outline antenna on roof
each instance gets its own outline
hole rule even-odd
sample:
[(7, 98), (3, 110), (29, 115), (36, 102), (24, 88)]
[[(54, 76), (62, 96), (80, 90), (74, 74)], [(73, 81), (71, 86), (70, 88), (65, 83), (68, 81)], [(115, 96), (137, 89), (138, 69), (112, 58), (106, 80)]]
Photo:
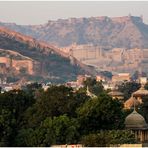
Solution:
[[(134, 100), (134, 112), (135, 110), (135, 98)], [(133, 98), (133, 93), (132, 96)]]
[(132, 93), (131, 97), (133, 100), (134, 105), (133, 103), (134, 107), (134, 111), (136, 111), (136, 108), (135, 105), (136, 107), (135, 102), (136, 101), (134, 97), (133, 98), (133, 93)]

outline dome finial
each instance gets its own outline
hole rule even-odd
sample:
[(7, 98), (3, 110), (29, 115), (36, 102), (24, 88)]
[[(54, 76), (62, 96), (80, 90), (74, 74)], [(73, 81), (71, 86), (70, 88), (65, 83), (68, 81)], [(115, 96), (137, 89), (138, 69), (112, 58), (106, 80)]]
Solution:
[(87, 94), (89, 94), (89, 89), (87, 84)]
[(136, 103), (135, 105), (136, 101), (134, 97), (133, 96), (133, 92), (131, 95), (131, 98), (134, 98), (133, 104), (134, 110), (132, 111), (136, 111)]
[(96, 98), (97, 96), (89, 91), (89, 88), (87, 84), (87, 90), (86, 91), (87, 95), (93, 98)]
[[(134, 111), (136, 111), (135, 106), (135, 99), (134, 102)], [(133, 98), (133, 93), (132, 96)]]
[(133, 95), (133, 92), (131, 96), (124, 104), (124, 107), (127, 109), (129, 109), (133, 108), (134, 110), (135, 111), (137, 107), (140, 103), (139, 102)]

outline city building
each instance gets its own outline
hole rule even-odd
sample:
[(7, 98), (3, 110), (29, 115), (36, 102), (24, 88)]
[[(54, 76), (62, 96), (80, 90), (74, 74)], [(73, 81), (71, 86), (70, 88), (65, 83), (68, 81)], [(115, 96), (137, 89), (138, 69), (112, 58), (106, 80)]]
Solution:
[(124, 81), (130, 81), (130, 74), (128, 73), (120, 73), (116, 75), (113, 75), (112, 78), (112, 82), (115, 83), (120, 83)]
[(96, 81), (100, 81), (105, 82), (106, 81), (105, 77), (98, 75), (96, 77)]

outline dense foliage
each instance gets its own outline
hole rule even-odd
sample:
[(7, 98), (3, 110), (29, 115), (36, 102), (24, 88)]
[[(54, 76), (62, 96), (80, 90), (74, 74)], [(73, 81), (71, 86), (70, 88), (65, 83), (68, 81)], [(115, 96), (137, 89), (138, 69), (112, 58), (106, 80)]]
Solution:
[(87, 88), (88, 86), (89, 90), (89, 91), (98, 96), (102, 93), (104, 92), (104, 88), (101, 81), (96, 81), (96, 79), (90, 77), (88, 78), (84, 81), (84, 87)]
[(22, 90), (15, 90), (7, 92), (0, 94), (0, 146), (44, 146), (42, 147), (58, 144), (70, 144), (81, 143), (87, 146), (107, 146), (111, 144), (124, 143), (134, 142), (133, 135), (129, 134), (128, 131), (122, 132), (124, 131), (120, 130), (124, 128), (124, 121), (125, 117), (122, 109), (122, 105), (116, 100), (112, 100), (105, 92), (101, 86), (100, 91), (98, 98), (91, 98), (86, 95), (86, 89), (73, 90), (72, 88), (66, 87), (63, 85), (57, 86), (51, 85), (45, 92), (41, 87), (41, 85), (35, 84), (30, 84)]
[(96, 147), (100, 146), (98, 147), (113, 146), (117, 146), (117, 147), (121, 144), (127, 143), (130, 144), (137, 142), (135, 141), (133, 133), (130, 132), (132, 131), (124, 130), (112, 130), (110, 131), (100, 131), (99, 133), (95, 134), (90, 134), (83, 137), (82, 138), (81, 143), (85, 145), (84, 146), (90, 147), (90, 146)]
[(126, 100), (130, 98), (132, 93), (138, 90), (140, 87), (141, 86), (140, 83), (134, 82), (135, 81), (131, 82), (123, 82), (122, 84), (118, 85), (119, 92), (120, 90), (123, 94), (124, 92), (124, 99)]

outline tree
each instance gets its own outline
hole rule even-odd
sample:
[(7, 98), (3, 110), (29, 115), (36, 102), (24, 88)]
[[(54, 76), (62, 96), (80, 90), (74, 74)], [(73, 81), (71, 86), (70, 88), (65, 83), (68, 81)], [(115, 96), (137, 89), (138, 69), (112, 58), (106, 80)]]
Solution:
[(40, 92), (40, 94), (38, 98), (36, 98), (36, 103), (26, 111), (24, 119), (26, 122), (28, 127), (31, 127), (38, 126), (42, 120), (43, 120), (47, 117), (52, 117), (52, 119), (55, 115), (56, 117), (62, 115), (67, 114), (67, 116), (72, 117), (76, 117), (76, 108), (78, 107), (85, 102), (85, 100), (89, 99), (89, 97), (83, 92), (79, 91), (73, 92), (73, 89), (71, 88), (66, 87), (63, 85), (59, 86), (51, 86), (48, 90), (44, 92), (45, 91)]
[(143, 116), (146, 121), (147, 124), (148, 122), (148, 113), (147, 115), (148, 109), (148, 100), (147, 96), (143, 96), (142, 98), (143, 102), (139, 107), (139, 111)]
[(34, 83), (28, 84), (23, 88), (24, 90), (25, 91), (29, 93), (34, 95), (35, 91), (36, 91), (42, 88), (42, 85), (36, 82)]
[(147, 91), (148, 89), (148, 82), (147, 82), (144, 87)]
[(11, 143), (15, 134), (16, 133), (14, 129), (16, 128), (16, 121), (12, 112), (8, 109), (1, 109), (0, 112), (0, 132), (1, 130), (0, 135), (0, 147), (7, 146), (11, 146)]
[(34, 99), (27, 94), (23, 91), (19, 90), (15, 90), (7, 92), (0, 94), (0, 128), (1, 132), (0, 137), (0, 145), (3, 146), (10, 146), (15, 145), (14, 143), (14, 139), (18, 129), (20, 128), (24, 111), (30, 106), (34, 103)]
[(68, 116), (69, 115), (71, 117), (77, 117), (76, 109), (82, 105), (83, 104), (85, 104), (83, 103), (91, 98), (88, 96), (87, 95), (85, 89), (80, 89), (78, 90), (73, 93), (73, 97), (67, 102), (67, 104), (69, 107), (68, 111), (69, 110)]
[(79, 125), (76, 119), (72, 118), (71, 119), (66, 116), (67, 115), (61, 115), (63, 116), (55, 117), (53, 119), (53, 127), (55, 134), (56, 140), (56, 144), (63, 144), (67, 143), (68, 144), (77, 143), (77, 140), (79, 135), (78, 130), (77, 131)]
[(66, 115), (62, 115), (62, 116), (52, 118), (48, 117), (43, 121), (41, 122), (39, 126), (33, 129), (34, 128), (29, 128), (20, 130), (16, 138), (17, 147), (18, 146), (40, 146), (44, 147), (48, 146), (48, 147), (55, 144), (66, 144), (77, 143), (79, 135), (78, 130), (78, 123), (76, 119), (67, 117)]
[(84, 134), (86, 134), (90, 132), (95, 132), (102, 129), (120, 129), (124, 127), (123, 122), (124, 124), (124, 118), (125, 120), (124, 114), (122, 110), (122, 106), (120, 102), (117, 100), (111, 100), (113, 99), (109, 96), (105, 94), (104, 94), (97, 98), (91, 99), (85, 102), (82, 106), (77, 109), (78, 118), (80, 123), (80, 131)]
[(108, 71), (101, 71), (100, 73), (104, 76), (109, 78), (110, 80), (112, 77), (112, 73)]
[[(47, 91), (43, 91), (37, 84), (37, 87), (32, 87), (25, 90), (15, 90), (7, 92), (0, 94), (0, 146), (32, 146), (43, 147), (50, 146), (56, 144), (69, 144), (76, 143), (80, 142), (82, 135), (94, 134), (101, 133), (100, 137), (95, 138), (91, 137), (92, 142), (98, 143), (98, 139), (103, 140), (103, 135), (99, 130), (113, 130), (122, 129), (124, 126), (124, 120), (125, 116), (122, 110), (122, 104), (118, 100), (114, 100), (103, 91), (101, 87), (98, 97), (92, 99), (86, 95), (86, 92), (84, 88), (75, 91), (71, 88), (63, 86), (65, 85), (55, 86), (50, 86)], [(34, 93), (29, 93), (32, 89), (34, 92), (38, 92), (38, 94)]]
[(118, 90), (122, 92), (124, 95), (124, 97), (125, 101), (131, 97), (131, 94), (139, 89), (141, 85), (139, 84), (141, 83), (131, 82), (123, 82), (122, 84), (118, 85)]
[(109, 140), (107, 136), (108, 135), (106, 135), (103, 133), (99, 133), (97, 134), (89, 134), (82, 137), (81, 142), (82, 143), (84, 147), (105, 147), (107, 143)]
[(138, 79), (140, 75), (139, 71), (135, 71), (133, 75), (132, 76), (132, 80), (134, 80), (134, 81)]
[(20, 73), (24, 75), (27, 74), (28, 70), (27, 72), (27, 68), (23, 67), (19, 70), (20, 72)]
[(94, 78), (87, 78), (85, 82), (84, 80), (84, 84), (85, 90), (88, 86), (89, 90), (89, 91), (98, 96), (103, 92), (104, 92), (104, 88), (101, 81), (96, 81), (96, 79)]
[(108, 131), (99, 131), (99, 133), (86, 135), (82, 137), (81, 143), (85, 146), (88, 147), (107, 147), (114, 146), (112, 147), (116, 146), (118, 147), (119, 145), (117, 144), (132, 144), (136, 143), (135, 137), (133, 133), (131, 131), (125, 130), (110, 130)]

